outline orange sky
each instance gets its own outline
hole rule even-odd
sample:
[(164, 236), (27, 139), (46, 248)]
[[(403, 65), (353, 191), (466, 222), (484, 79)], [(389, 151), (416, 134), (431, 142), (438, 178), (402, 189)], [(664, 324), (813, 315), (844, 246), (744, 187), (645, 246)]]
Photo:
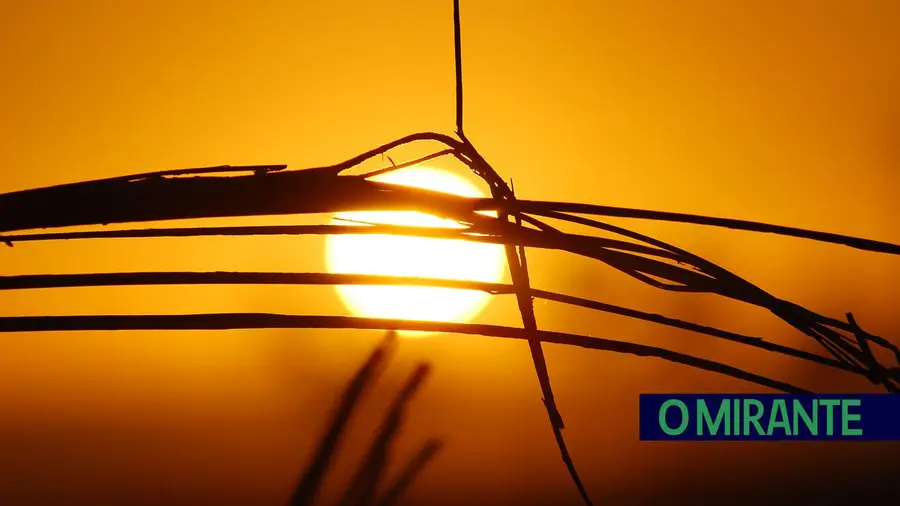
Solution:
[[(462, 1), (467, 134), (523, 198), (575, 201), (717, 215), (819, 229), (893, 242), (900, 242), (900, 141), (900, 3), (889, 0), (580, 1)], [(224, 164), (286, 163), (295, 168), (331, 164), (413, 131), (454, 129), (451, 1), (98, 1), (0, 0), (0, 192), (154, 170)], [(283, 501), (340, 388), (380, 336), (377, 332), (246, 332), (11, 334), (0, 336), (0, 503), (275, 504)], [(371, 422), (417, 360), (433, 361), (436, 372), (417, 399), (399, 450), (408, 454), (430, 435), (445, 436), (448, 446), (408, 496), (411, 505), (430, 497), (470, 501), (489, 498), (496, 504), (578, 500), (555, 449), (525, 343), (471, 337), (441, 336), (402, 343), (399, 358), (363, 408)], [(896, 461), (896, 445), (662, 445), (637, 442), (637, 393), (655, 391), (753, 391), (744, 384), (646, 359), (548, 346), (547, 357), (572, 454), (593, 496), (629, 499), (669, 486), (686, 494), (710, 481), (756, 493), (775, 474), (810, 483), (835, 482), (861, 455)], [(897, 341), (900, 260), (841, 247), (686, 226), (624, 223), (719, 262), (777, 295), (835, 317), (852, 310), (863, 327)], [(323, 239), (208, 239), (26, 244), (0, 249), (2, 274), (150, 270), (321, 270)], [(0, 315), (250, 311), (339, 314), (345, 310), (329, 288), (163, 287), (0, 292)], [(535, 251), (530, 258), (536, 286), (679, 316), (808, 348), (806, 339), (762, 311), (697, 296), (660, 293), (595, 263)], [(851, 390), (867, 387), (858, 380), (822, 379), (827, 371), (688, 334), (667, 332), (613, 317), (538, 305), (538, 323), (547, 328), (670, 346), (816, 387)], [(480, 321), (519, 325), (512, 299), (489, 304)], [(357, 423), (349, 445), (366, 440), (375, 423)], [(351, 451), (336, 470), (349, 470)]]

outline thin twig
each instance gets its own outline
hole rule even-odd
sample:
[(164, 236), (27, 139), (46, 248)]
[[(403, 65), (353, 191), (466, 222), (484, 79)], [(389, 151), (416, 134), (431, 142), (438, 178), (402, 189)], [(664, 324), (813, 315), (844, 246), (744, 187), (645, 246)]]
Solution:
[(451, 333), (526, 340), (535, 332), (543, 342), (645, 357), (653, 357), (732, 377), (787, 393), (811, 393), (805, 389), (787, 383), (757, 375), (729, 365), (654, 346), (577, 334), (539, 330), (530, 332), (520, 328), (495, 325), (324, 315), (290, 315), (266, 313), (212, 313), (207, 314), (153, 315), (101, 315), (0, 317), (0, 333), (78, 331), (195, 330), (270, 329), (288, 329), (292, 328), (398, 330)]
[[(578, 474), (565, 442), (562, 432), (564, 421), (557, 407), (542, 346), (537, 336), (537, 326), (532, 300), (529, 295), (530, 285), (525, 248), (505, 243), (508, 270), (516, 290), (517, 303), (525, 331), (531, 333), (528, 344), (543, 397), (542, 398), (564, 463), (583, 500), (587, 506), (592, 506), (592, 502)], [(470, 168), (488, 184), (494, 201), (515, 200), (515, 195), (502, 178), (480, 154), (466, 136), (463, 129), (463, 91), (460, 16), (459, 0), (454, 0), (454, 32), (457, 121), (457, 133), (465, 146)], [(520, 228), (524, 219), (522, 213), (513, 213), (514, 221)], [(510, 214), (501, 210), (497, 216), (504, 224), (508, 221)]]
[[(515, 294), (516, 290), (511, 284), (436, 278), (336, 273), (228, 272), (155, 272), (25, 275), (0, 277), (0, 290), (37, 289), (114, 286), (207, 285), (356, 285), (379, 286), (421, 286), (480, 291), (492, 295)], [(865, 368), (773, 342), (760, 337), (748, 336), (712, 327), (602, 302), (545, 290), (531, 289), (530, 297), (590, 309), (689, 331), (812, 362), (844, 371), (866, 376), (870, 372)]]
[(463, 90), (462, 67), (461, 32), (460, 9), (459, 0), (454, 0), (453, 4), (453, 8), (455, 71), (455, 82), (456, 130), (457, 134), (462, 138), (465, 136), (463, 126)]
[(419, 158), (398, 164), (397, 164), (357, 176), (366, 179), (373, 178), (392, 172), (405, 168), (415, 166), (440, 157), (454, 153), (452, 149), (445, 149)]

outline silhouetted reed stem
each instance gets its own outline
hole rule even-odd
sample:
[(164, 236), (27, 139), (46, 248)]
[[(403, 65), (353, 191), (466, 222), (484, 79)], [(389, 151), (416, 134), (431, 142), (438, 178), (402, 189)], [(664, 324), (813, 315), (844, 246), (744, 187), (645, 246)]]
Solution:
[[(23, 332), (142, 330), (218, 330), (241, 329), (289, 329), (294, 328), (400, 330), (453, 333), (526, 340), (531, 332), (520, 328), (494, 325), (321, 315), (290, 315), (263, 313), (215, 313), (209, 314), (153, 315), (30, 316), (0, 317), (0, 333)], [(645, 357), (652, 357), (726, 375), (783, 392), (808, 394), (808, 390), (783, 382), (763, 377), (732, 366), (653, 346), (576, 334), (538, 330), (536, 334), (542, 342), (566, 345)]]
[(322, 438), (319, 446), (306, 472), (298, 484), (290, 500), (290, 506), (310, 506), (314, 501), (320, 489), (326, 473), (335, 453), (346, 426), (362, 394), (374, 381), (383, 363), (388, 359), (387, 355), (391, 352), (396, 345), (396, 336), (394, 332), (389, 332), (384, 340), (374, 351), (350, 382), (346, 389), (327, 432)]
[[(385, 337), (358, 371), (346, 388), (329, 427), (321, 439), (320, 444), (309, 465), (294, 491), (289, 502), (290, 506), (309, 506), (314, 503), (350, 418), (357, 409), (362, 396), (372, 385), (397, 345), (396, 331), (389, 330)], [(403, 410), (417, 389), (421, 386), (429, 371), (428, 364), (421, 364), (414, 372), (393, 403), (381, 431), (373, 443), (367, 456), (363, 461), (356, 476), (346, 487), (347, 492), (340, 506), (367, 506), (375, 503), (378, 483), (388, 464), (388, 447), (401, 428)], [(397, 481), (389, 487), (379, 504), (387, 504), (396, 500), (440, 446), (439, 440), (430, 440), (423, 449), (412, 461), (413, 468), (404, 469)]]

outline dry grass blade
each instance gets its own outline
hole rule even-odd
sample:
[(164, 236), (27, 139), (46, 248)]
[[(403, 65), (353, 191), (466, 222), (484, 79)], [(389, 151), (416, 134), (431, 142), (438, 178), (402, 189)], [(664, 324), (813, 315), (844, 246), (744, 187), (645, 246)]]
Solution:
[(309, 506), (313, 504), (339, 443), (345, 428), (364, 390), (370, 387), (375, 380), (380, 369), (396, 345), (396, 331), (388, 331), (384, 340), (373, 352), (348, 385), (327, 431), (323, 437), (310, 465), (298, 484), (289, 501), (290, 506)]
[(413, 372), (405, 385), (397, 395), (380, 430), (372, 444), (369, 452), (364, 459), (351, 483), (347, 486), (346, 493), (340, 502), (340, 506), (367, 506), (373, 503), (378, 485), (387, 465), (390, 444), (396, 436), (402, 424), (405, 407), (428, 376), (430, 369), (427, 364), (422, 364)]
[(413, 458), (403, 469), (398, 477), (387, 488), (381, 499), (376, 504), (376, 506), (390, 506), (395, 504), (430, 461), (436, 456), (442, 447), (442, 443), (438, 439), (434, 439), (427, 442)]
[[(372, 386), (384, 365), (397, 345), (396, 330), (389, 330), (384, 339), (376, 348), (349, 383), (344, 392), (333, 418), (310, 463), (294, 491), (289, 502), (290, 506), (308, 506), (314, 503), (346, 427), (364, 392)], [(421, 364), (414, 371), (405, 385), (397, 395), (379, 432), (352, 481), (347, 485), (345, 494), (339, 504), (343, 506), (367, 506), (374, 503), (378, 484), (388, 463), (389, 446), (399, 431), (402, 423), (404, 409), (415, 392), (420, 388), (430, 371), (430, 365)], [(402, 475), (404, 488), (410, 484), (415, 472)], [(421, 453), (413, 461), (418, 469), (424, 466)], [(432, 457), (435, 450), (432, 442), (426, 448)], [(395, 496), (402, 490), (392, 492)]]

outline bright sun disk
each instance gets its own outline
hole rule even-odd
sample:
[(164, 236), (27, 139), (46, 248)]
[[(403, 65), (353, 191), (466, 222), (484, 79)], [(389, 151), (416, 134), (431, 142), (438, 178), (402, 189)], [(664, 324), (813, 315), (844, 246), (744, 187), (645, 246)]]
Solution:
[[(505, 264), (504, 251), (502, 245), (455, 240), (386, 235), (363, 235), (344, 234), (328, 236), (326, 244), (326, 269), (332, 273), (386, 275), (494, 282), (502, 281)], [(355, 315), (366, 317), (416, 320), (461, 322), (470, 320), (482, 310), (490, 296), (486, 292), (438, 287), (339, 285), (336, 289), (342, 301)], [(447, 171), (423, 167), (413, 167), (384, 174), (372, 179), (381, 182), (415, 187), (475, 198), (485, 197), (479, 189), (461, 177)], [(340, 212), (332, 220), (332, 225), (362, 226), (344, 220), (369, 223), (450, 228), (465, 228), (460, 223), (419, 212), (400, 211)]]

